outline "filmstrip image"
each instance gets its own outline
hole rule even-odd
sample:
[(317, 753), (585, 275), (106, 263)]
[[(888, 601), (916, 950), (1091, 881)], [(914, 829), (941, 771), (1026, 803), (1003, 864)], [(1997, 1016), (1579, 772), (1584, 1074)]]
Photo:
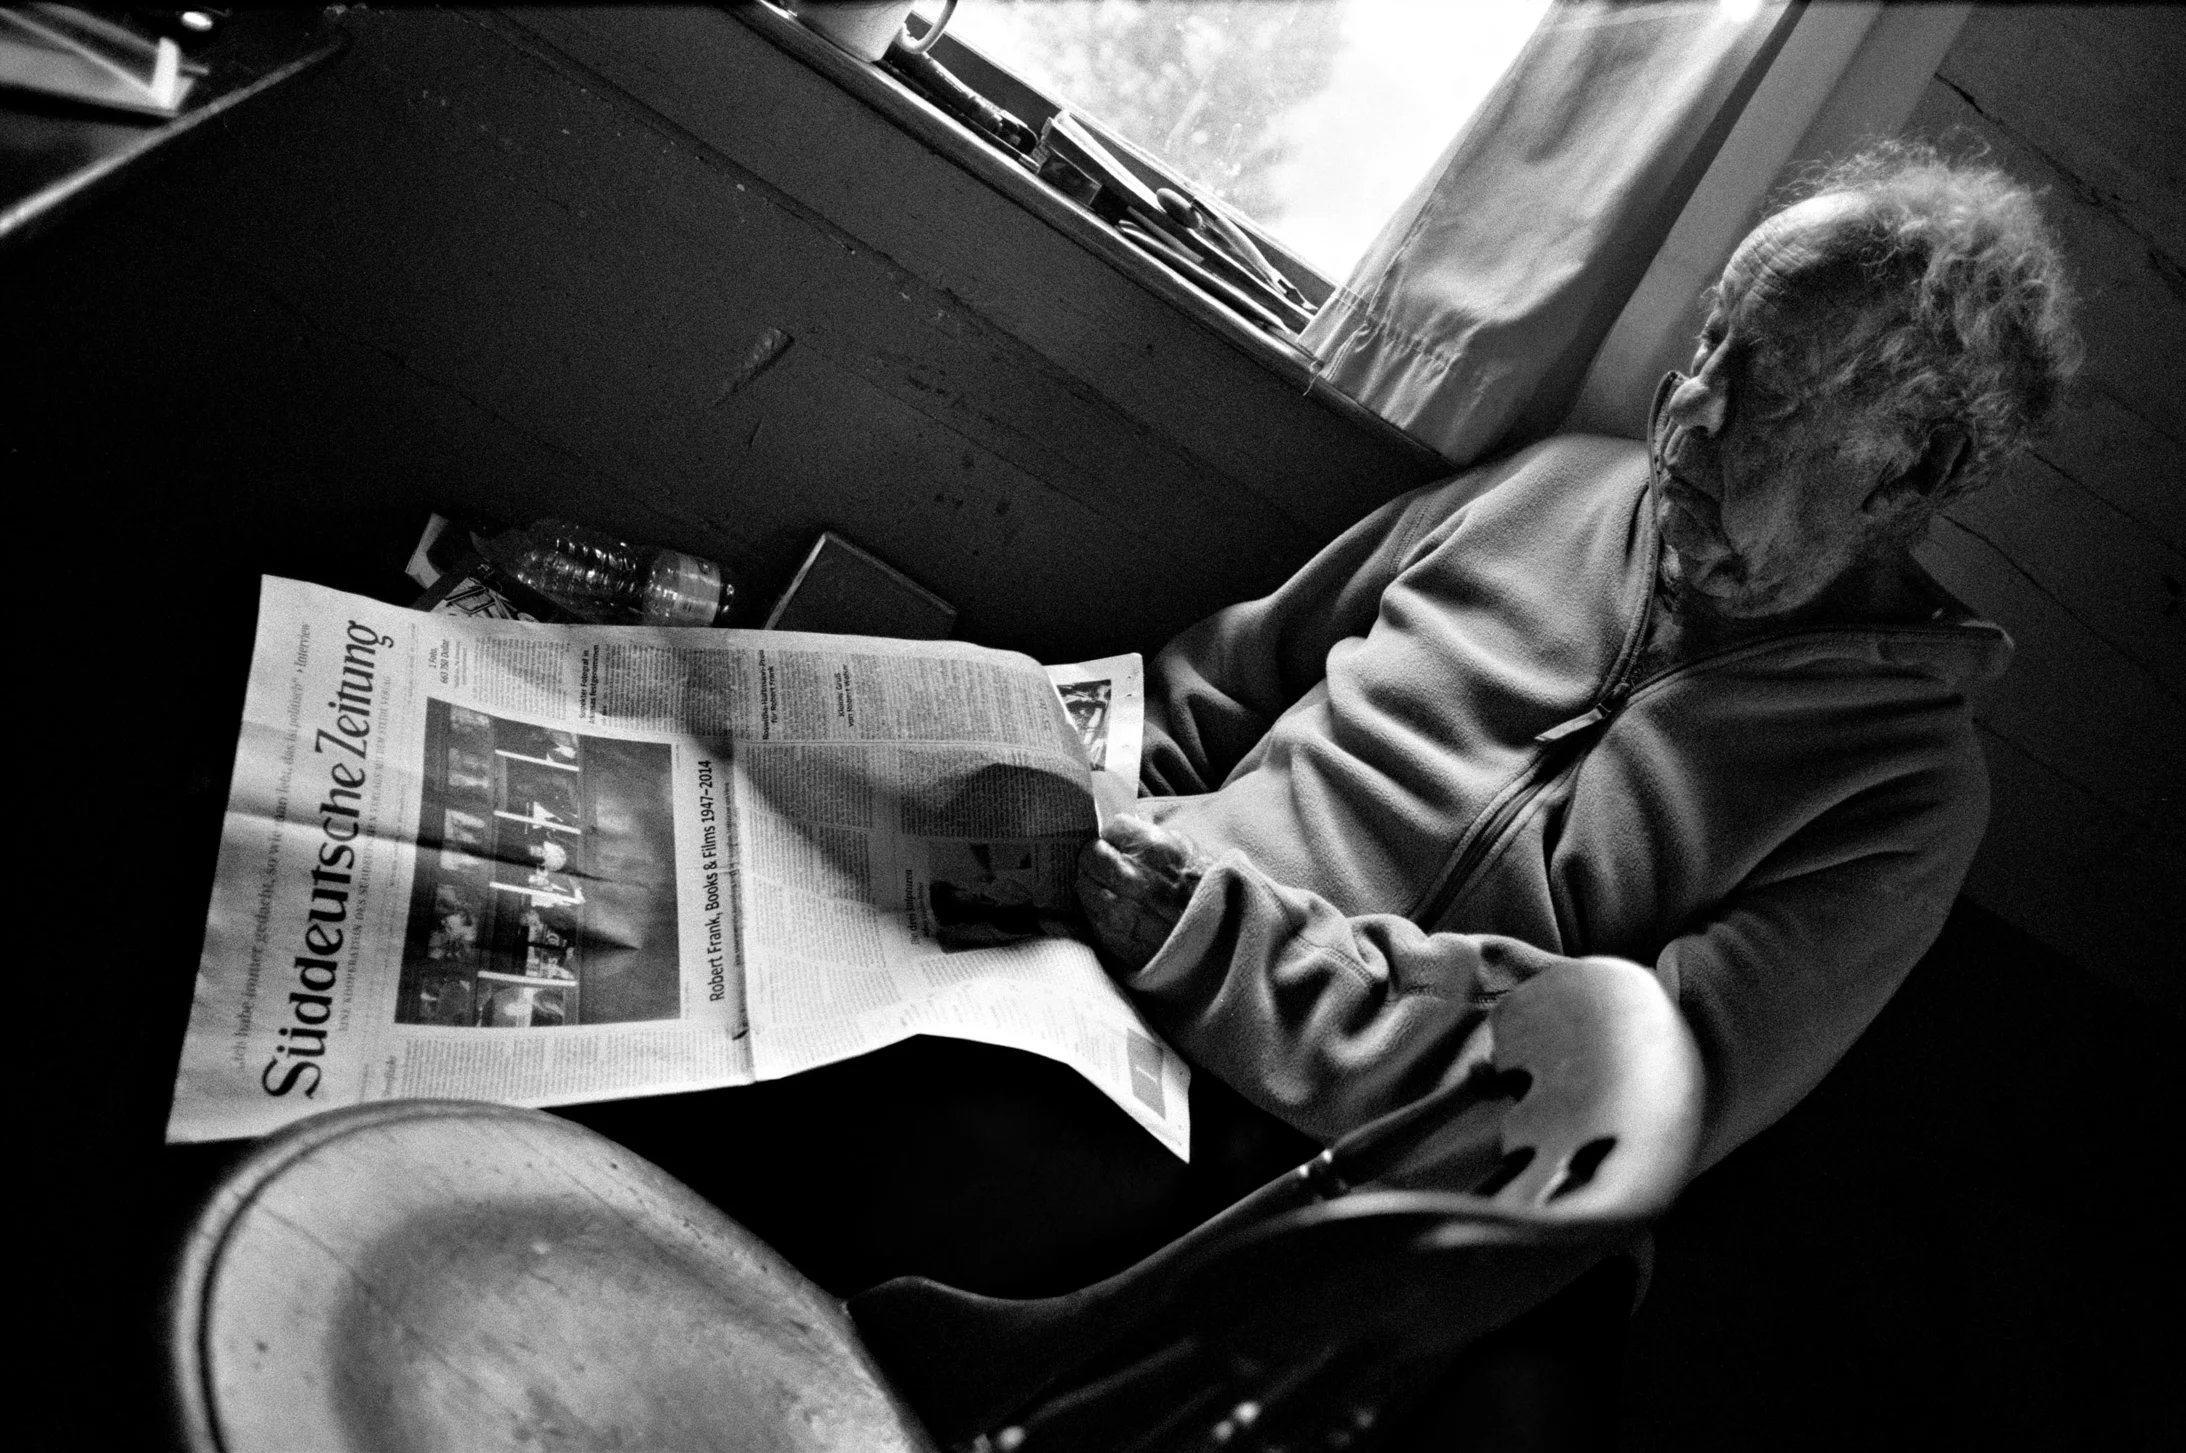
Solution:
[(1105, 768), (1114, 683), (1106, 679), (1057, 683), (1056, 690), (1077, 733), (1085, 747), (1089, 766), (1096, 771)]
[(670, 746), (585, 735), (512, 721), (435, 699), (427, 701), (419, 852), (395, 1017), (400, 1023), (487, 1029), (542, 1028), (676, 1018), (680, 1006)]

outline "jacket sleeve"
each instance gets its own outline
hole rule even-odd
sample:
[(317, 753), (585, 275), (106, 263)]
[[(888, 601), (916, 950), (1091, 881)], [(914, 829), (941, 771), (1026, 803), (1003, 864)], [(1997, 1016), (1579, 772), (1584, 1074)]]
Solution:
[(1558, 960), (1557, 956), (1505, 936), (1427, 933), (1395, 914), (1346, 917), (1323, 897), (1275, 883), (1234, 849), (1209, 868), (1170, 937), (1153, 959), (1123, 982), (1153, 1023), (1189, 1058), (1268, 1111), (1315, 1138), (1328, 1141), (1435, 1088), (1498, 997)]
[[(1763, 872), (1663, 949), (1654, 967), (1696, 1036), (1708, 1075), (1707, 1114), (1699, 1162), (1704, 1169), (1776, 1121), (1812, 1090), (1866, 1029), (1942, 931), (1988, 817), (1986, 779), (1975, 772), (1959, 785), (1963, 795), (1939, 813), (1872, 825), (1861, 849), (1830, 854), (1801, 853), (1792, 872)], [(1885, 810), (1872, 801), (1846, 804), (1845, 815)]]
[[(1566, 957), (1499, 935), (1425, 931), (1392, 916), (1345, 917), (1324, 899), (1274, 883), (1234, 850), (1209, 870), (1163, 950), (1124, 982), (1155, 1025), (1189, 1058), (1303, 1132), (1327, 1141), (1436, 1087), (1501, 994)], [(1916, 866), (1885, 850), (1740, 890), (1665, 947), (1653, 966), (1695, 1033), (1709, 1084), (1700, 1162), (1710, 1164), (1782, 1115), (1824, 1075), (1877, 1013), (1939, 930), (1965, 866), (1938, 852)]]
[(1508, 471), (1493, 465), (1414, 491), (1382, 507), (1333, 541), (1273, 594), (1221, 610), (1174, 638), (1148, 667), (1142, 785), (1149, 796), (1189, 795), (1212, 791), (1262, 738), (1275, 720), (1322, 678), (1329, 649), (1348, 637), (1366, 635), (1378, 615), (1383, 590), (1408, 564), (1452, 527), (1463, 505), (1500, 481)]

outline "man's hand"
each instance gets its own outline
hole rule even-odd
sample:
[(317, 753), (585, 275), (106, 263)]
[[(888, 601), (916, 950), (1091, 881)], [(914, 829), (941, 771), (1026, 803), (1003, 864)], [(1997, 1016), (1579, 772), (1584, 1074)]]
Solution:
[(1103, 948), (1127, 970), (1143, 968), (1165, 942), (1212, 861), (1189, 840), (1148, 821), (1130, 816), (1111, 817), (1100, 839), (1088, 844), (1080, 854), (1077, 893)]

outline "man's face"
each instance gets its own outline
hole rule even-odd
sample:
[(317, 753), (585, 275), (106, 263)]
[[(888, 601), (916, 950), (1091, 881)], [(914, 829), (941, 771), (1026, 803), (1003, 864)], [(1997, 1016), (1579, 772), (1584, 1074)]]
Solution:
[(1877, 489), (1903, 466), (1897, 438), (1874, 413), (1820, 387), (1833, 366), (1883, 325), (1882, 312), (1832, 242), (1838, 227), (1858, 206), (1843, 196), (1822, 196), (1768, 219), (1742, 243), (1726, 268), (1688, 376), (1678, 378), (1651, 421), (1654, 505), (1665, 546), (1664, 575), (1681, 612), (1746, 621), (1780, 615), (1814, 603), (1903, 534), (1906, 499), (1902, 491)]

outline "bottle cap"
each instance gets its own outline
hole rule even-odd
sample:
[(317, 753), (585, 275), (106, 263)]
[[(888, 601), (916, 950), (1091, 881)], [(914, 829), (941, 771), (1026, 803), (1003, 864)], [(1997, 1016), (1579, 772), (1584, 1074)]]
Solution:
[(673, 550), (661, 550), (653, 565), (644, 591), (642, 617), (645, 624), (677, 626), (710, 626), (727, 613), (731, 602), (726, 598), (721, 568), (714, 562)]

